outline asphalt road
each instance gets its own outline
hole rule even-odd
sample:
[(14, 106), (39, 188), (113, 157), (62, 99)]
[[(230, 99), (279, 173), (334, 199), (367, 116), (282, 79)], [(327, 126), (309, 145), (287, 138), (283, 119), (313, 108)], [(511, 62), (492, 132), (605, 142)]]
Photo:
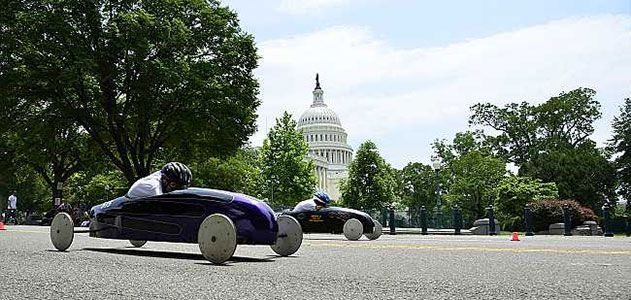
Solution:
[(590, 299), (631, 299), (631, 238), (539, 236), (526, 238), (512, 243), (507, 236), (455, 236), (385, 235), (375, 241), (362, 240), (350, 243), (341, 235), (306, 235), (300, 250), (292, 257), (277, 257), (268, 246), (239, 246), (232, 260), (221, 266), (211, 265), (200, 255), (197, 245), (149, 242), (142, 248), (134, 248), (126, 241), (88, 238), (86, 234), (77, 234), (68, 252), (56, 252), (49, 239), (48, 227), (28, 226), (8, 226), (8, 230), (0, 232), (0, 299), (304, 299)]

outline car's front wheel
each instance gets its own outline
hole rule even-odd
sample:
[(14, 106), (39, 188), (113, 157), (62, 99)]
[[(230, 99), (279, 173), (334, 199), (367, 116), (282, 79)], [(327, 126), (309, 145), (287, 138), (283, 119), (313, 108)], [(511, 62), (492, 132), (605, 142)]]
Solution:
[(237, 243), (236, 238), (236, 229), (234, 224), (230, 218), (222, 214), (212, 214), (204, 219), (200, 226), (198, 233), (198, 242), (201, 253), (207, 260), (215, 264), (220, 264), (231, 258), (235, 251)]
[(356, 241), (354, 240), (359, 240), (363, 233), (363, 226), (361, 222), (357, 219), (355, 218), (351, 218), (344, 223), (343, 230), (345, 237), (349, 240)]

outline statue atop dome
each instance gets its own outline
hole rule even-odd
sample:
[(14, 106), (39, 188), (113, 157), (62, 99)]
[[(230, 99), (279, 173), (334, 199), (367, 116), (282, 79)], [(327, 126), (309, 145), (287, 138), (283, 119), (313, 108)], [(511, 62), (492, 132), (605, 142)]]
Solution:
[(316, 73), (316, 85), (315, 89), (321, 89), (319, 79), (319, 73)]
[(316, 86), (312, 93), (313, 93), (313, 103), (310, 107), (322, 107), (320, 106), (326, 107), (326, 105), (323, 100), (323, 91), (321, 88), (319, 80), (319, 73), (316, 73)]

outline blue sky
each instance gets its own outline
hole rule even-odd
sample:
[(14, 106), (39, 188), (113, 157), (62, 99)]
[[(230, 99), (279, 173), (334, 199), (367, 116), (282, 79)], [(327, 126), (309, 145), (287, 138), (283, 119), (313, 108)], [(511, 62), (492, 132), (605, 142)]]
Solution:
[(337, 112), (349, 136), (349, 142), (355, 150), (366, 138), (375, 141), (385, 159), (399, 169), (412, 160), (428, 163), (432, 152), (430, 144), (435, 139), (452, 139), (456, 132), (467, 130), (468, 106), (480, 102), (489, 102), (499, 105), (523, 100), (538, 104), (561, 92), (580, 87), (594, 88), (603, 107), (603, 118), (598, 121), (593, 138), (602, 144), (611, 136), (609, 125), (623, 99), (631, 95), (631, 1), (415, 1), (355, 0), (231, 0), (222, 2), (238, 12), (244, 30), (254, 35), (262, 58), (256, 73), (261, 85), (258, 131), (251, 139), (253, 146), (260, 145), (274, 119), (287, 110), (297, 119), (310, 104), (315, 73), (320, 72), (325, 102)]
[[(265, 40), (303, 33), (341, 24), (356, 24), (371, 27), (378, 36), (402, 47), (437, 46), (474, 37), (481, 37), (543, 23), (549, 21), (575, 16), (586, 16), (602, 14), (629, 14), (631, 10), (631, 1), (586, 0), (522, 1), (489, 0), (483, 1), (414, 1), (410, 0), (398, 1), (373, 0), (305, 1), (271, 1), (232, 0), (223, 2), (238, 12), (244, 28), (249, 32), (255, 34), (257, 40)], [(289, 3), (314, 2), (321, 2), (321, 6), (303, 10), (297, 9), (293, 11), (281, 8), (283, 2)]]

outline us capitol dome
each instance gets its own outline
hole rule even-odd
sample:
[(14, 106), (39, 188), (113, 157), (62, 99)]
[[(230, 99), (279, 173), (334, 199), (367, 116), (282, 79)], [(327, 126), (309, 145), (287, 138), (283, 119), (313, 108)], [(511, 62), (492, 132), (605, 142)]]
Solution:
[(325, 104), (323, 98), (323, 91), (320, 85), (319, 79), (319, 75), (316, 75), (316, 85), (313, 91), (313, 102), (310, 107), (302, 114), (298, 121), (297, 130), (301, 131), (305, 140), (309, 147), (308, 158), (314, 159), (316, 166), (316, 173), (318, 181), (316, 188), (327, 192), (333, 199), (338, 200), (340, 197), (340, 180), (348, 178), (348, 166), (352, 159), (353, 150), (347, 143), (347, 135), (336, 113)]

